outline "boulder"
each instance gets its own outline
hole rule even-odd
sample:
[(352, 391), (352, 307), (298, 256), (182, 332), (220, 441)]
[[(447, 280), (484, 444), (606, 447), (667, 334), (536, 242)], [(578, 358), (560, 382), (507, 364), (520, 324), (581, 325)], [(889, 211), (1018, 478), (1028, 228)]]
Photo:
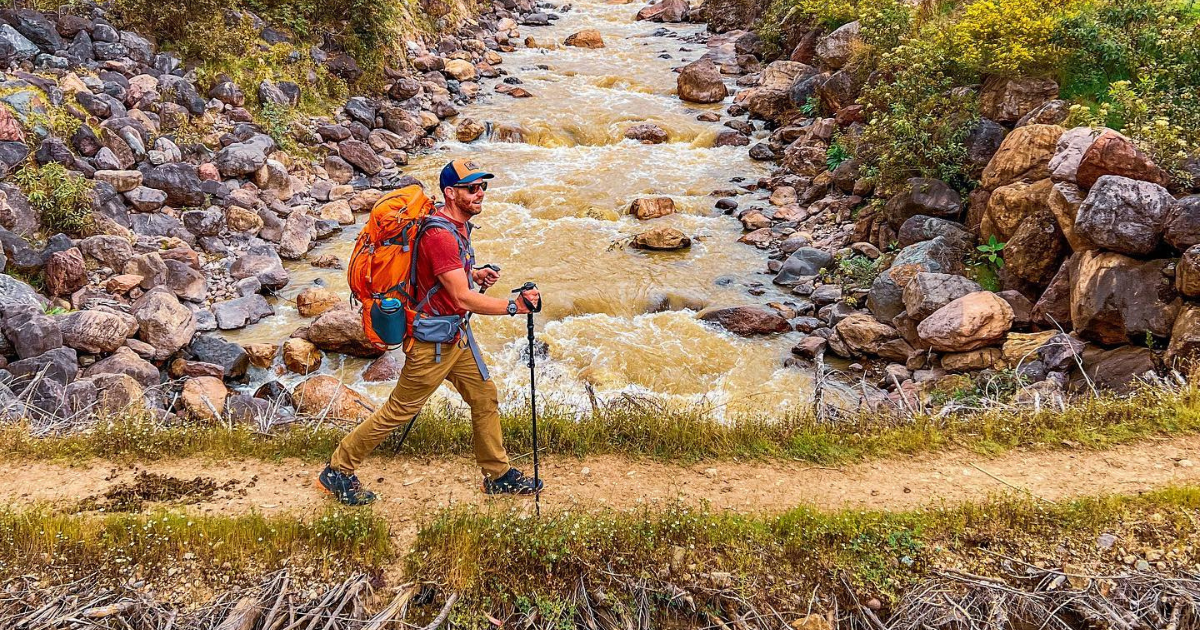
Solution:
[(568, 36), (563, 43), (567, 46), (594, 49), (605, 47), (601, 34), (598, 30), (592, 29), (585, 29)]
[(1057, 143), (1065, 131), (1062, 127), (1054, 125), (1029, 125), (1015, 129), (1006, 137), (982, 175), (982, 185), (984, 189), (991, 191), (1014, 182), (1021, 181), (1031, 182), (1049, 178), (1049, 163), (1057, 150)]
[(20, 394), (40, 375), (41, 379), (54, 382), (62, 386), (67, 384), (76, 379), (78, 372), (78, 356), (74, 349), (66, 347), (58, 347), (35, 356), (18, 360), (7, 365), (6, 369), (13, 377), (9, 385)]
[(181, 304), (170, 290), (163, 288), (156, 288), (150, 290), (133, 305), (133, 314), (138, 321), (140, 339), (155, 348), (155, 360), (164, 360), (188, 344), (196, 331), (196, 320), (190, 309)]
[(1031, 314), (1033, 322), (1041, 326), (1057, 329), (1061, 328), (1067, 330), (1071, 330), (1071, 282), (1070, 273), (1074, 257), (1063, 262), (1054, 276), (1035, 304)]
[(229, 394), (228, 390), (220, 379), (209, 376), (201, 376), (185, 380), (180, 399), (184, 415), (194, 420), (211, 422), (219, 419), (224, 413), (225, 401)]
[(1079, 165), (1084, 155), (1098, 136), (1102, 134), (1107, 129), (1095, 129), (1091, 127), (1076, 127), (1064, 132), (1057, 142), (1056, 151), (1048, 166), (1052, 179), (1057, 182), (1077, 183), (1077, 173)]
[(126, 193), (125, 198), (134, 209), (139, 212), (154, 212), (160, 209), (167, 201), (167, 194), (163, 191), (142, 186), (138, 186)]
[(478, 75), (477, 67), (470, 62), (462, 59), (450, 59), (445, 64), (444, 72), (451, 77), (458, 81), (472, 81), (476, 79)]
[(82, 254), (78, 248), (73, 247), (64, 251), (53, 252), (47, 259), (43, 272), (43, 276), (46, 293), (52, 296), (58, 296), (69, 295), (87, 284), (87, 272)]
[(196, 167), (184, 162), (171, 162), (144, 170), (142, 185), (167, 192), (167, 203), (173, 206), (201, 206), (204, 202), (204, 194), (201, 189), (201, 184)]
[(858, 20), (841, 26), (821, 39), (817, 44), (815, 53), (823, 69), (836, 70), (841, 68), (847, 64), (852, 56), (856, 46), (859, 45), (861, 28)]
[(1008, 303), (991, 292), (979, 291), (957, 298), (924, 319), (916, 328), (920, 338), (938, 352), (963, 352), (995, 344), (1001, 342), (1012, 326), (1013, 312)]
[(9, 303), (3, 305), (3, 333), (20, 359), (29, 359), (63, 346), (63, 337), (58, 322), (44, 313), (40, 305), (17, 303)]
[(1175, 202), (1170, 192), (1159, 184), (1106, 174), (1097, 180), (1077, 212), (1075, 227), (1078, 233), (1099, 247), (1126, 254), (1144, 256), (1155, 250), (1161, 241), (1169, 213)]
[(96, 411), (103, 414), (116, 415), (135, 407), (144, 406), (145, 400), (145, 388), (134, 377), (122, 373), (100, 374), (89, 378), (97, 390)]
[(83, 373), (84, 377), (90, 377), (109, 374), (122, 374), (131, 377), (143, 387), (149, 387), (158, 385), (160, 380), (159, 370), (142, 358), (128, 346), (120, 346), (112, 355), (93, 364), (85, 369)]
[(697, 61), (683, 67), (677, 80), (677, 90), (681, 99), (688, 102), (704, 104), (711, 103), (718, 103), (725, 99), (728, 93), (719, 69), (714, 62), (706, 58)]
[(1054, 185), (1050, 179), (1046, 178), (1033, 183), (1017, 182), (998, 188), (989, 196), (980, 225), (980, 238), (985, 241), (994, 235), (998, 241), (1005, 242), (1011, 239), (1021, 225), (1031, 216), (1047, 211), (1051, 192)]
[(634, 236), (631, 242), (631, 246), (637, 249), (666, 251), (684, 249), (691, 246), (691, 239), (682, 232), (674, 228), (663, 226), (659, 226), (648, 231)]
[(125, 344), (127, 337), (139, 330), (136, 325), (130, 330), (129, 321), (115, 314), (96, 310), (84, 310), (58, 316), (57, 321), (61, 331), (63, 344), (84, 353), (95, 354), (106, 354), (114, 352)]
[(337, 420), (360, 422), (370, 416), (374, 409), (363, 396), (342, 384), (337, 378), (327, 375), (317, 375), (309, 378), (299, 384), (292, 393), (296, 411), (302, 414)]
[(648, 21), (670, 23), (677, 23), (685, 21), (689, 18), (691, 8), (687, 0), (660, 0), (655, 3), (645, 7), (636, 14), (635, 19), (641, 21)]
[(390, 354), (385, 354), (371, 363), (362, 374), (362, 380), (369, 382), (384, 382), (397, 380), (403, 365), (403, 361), (397, 359)]
[(1079, 207), (1084, 200), (1084, 196), (1076, 184), (1068, 182), (1056, 182), (1048, 193), (1047, 204), (1071, 250), (1080, 251), (1096, 248), (1095, 244), (1078, 232), (1075, 225)]
[(336, 221), (341, 225), (351, 225), (355, 222), (352, 208), (349, 201), (344, 199), (341, 199), (328, 203), (322, 206), (318, 212), (319, 219)]
[(246, 374), (250, 363), (250, 356), (243, 346), (212, 334), (202, 334), (195, 337), (191, 344), (191, 351), (196, 360), (220, 367), (225, 378), (236, 379), (240, 378)]
[(1025, 115), (1044, 103), (1057, 98), (1059, 93), (1058, 83), (1050, 79), (1026, 77), (1006, 77), (994, 75), (984, 81), (979, 98), (980, 113), (984, 117), (1002, 123), (1015, 123)]
[(283, 288), (289, 281), (289, 274), (284, 268), (281, 260), (274, 247), (261, 241), (255, 242), (233, 262), (229, 270), (230, 275), (236, 280), (252, 277), (257, 278), (265, 290), (277, 290)]
[[(1141, 381), (1140, 377), (1154, 371), (1156, 367), (1154, 352), (1148, 348), (1126, 345), (1112, 350), (1090, 347), (1085, 349), (1083, 355), (1084, 372), (1097, 387), (1119, 393), (1128, 393)], [(1087, 386), (1083, 383), (1074, 383), (1079, 390)]]
[[(891, 326), (881, 323), (873, 317), (864, 313), (853, 313), (838, 322), (834, 328), (841, 339), (855, 356), (883, 356), (888, 359), (905, 360), (912, 348), (900, 338), (898, 331)], [(897, 356), (897, 348), (902, 356)]]
[(217, 302), (212, 305), (212, 312), (216, 320), (218, 328), (222, 330), (234, 330), (256, 323), (263, 318), (274, 314), (274, 310), (262, 295), (255, 294), (221, 302)]
[(785, 261), (773, 280), (775, 284), (786, 286), (792, 286), (800, 282), (804, 278), (818, 275), (821, 270), (829, 268), (833, 265), (834, 259), (833, 255), (823, 250), (810, 247), (801, 247), (793, 252)]
[(956, 299), (983, 290), (977, 283), (963, 276), (941, 273), (919, 272), (903, 288), (904, 306), (909, 318), (918, 323)]
[(1176, 267), (1175, 286), (1177, 291), (1186, 297), (1200, 297), (1200, 244), (1190, 248), (1183, 253)]
[(1154, 164), (1150, 157), (1138, 149), (1130, 139), (1112, 130), (1107, 130), (1094, 140), (1083, 154), (1077, 168), (1076, 183), (1083, 188), (1091, 188), (1102, 177), (1106, 175), (1120, 176), (1165, 186), (1169, 183), (1169, 176)]
[(303, 317), (316, 317), (338, 305), (340, 298), (336, 292), (324, 287), (309, 287), (300, 292), (296, 298), (296, 303), (299, 314)]
[(1139, 261), (1117, 253), (1090, 250), (1074, 256), (1070, 276), (1071, 319), (1074, 329), (1082, 338), (1109, 345), (1144, 341), (1147, 333), (1160, 338), (1168, 337), (1182, 302), (1165, 272), (1171, 262), (1167, 260)]
[(1165, 359), (1168, 364), (1175, 365), (1194, 360), (1200, 356), (1200, 306), (1188, 305), (1181, 310), (1174, 323), (1171, 333), (1171, 339), (1166, 352)]
[(1001, 362), (1001, 348), (988, 347), (966, 352), (950, 353), (941, 356), (941, 368), (949, 372), (965, 372), (992, 368)]
[(897, 232), (897, 241), (901, 248), (917, 243), (941, 237), (946, 241), (965, 251), (972, 248), (975, 244), (975, 237), (959, 222), (922, 215), (915, 215), (904, 221)]
[(956, 220), (962, 208), (962, 200), (960, 195), (946, 184), (938, 180), (925, 178), (910, 178), (906, 183), (905, 190), (891, 197), (885, 205), (885, 212), (889, 222), (893, 228), (898, 228), (909, 218), (919, 215)]
[(264, 221), (257, 213), (235, 205), (225, 209), (225, 222), (230, 231), (257, 234), (264, 226)]
[(1027, 282), (1039, 287), (1047, 285), (1058, 269), (1063, 259), (1068, 252), (1068, 245), (1053, 213), (1046, 208), (1026, 216), (1008, 241), (1002, 253), (1006, 271)]
[(961, 271), (963, 250), (943, 237), (939, 237), (908, 246), (899, 252), (889, 268), (880, 273), (873, 281), (867, 296), (867, 305), (872, 314), (882, 322), (890, 322), (905, 309), (903, 294), (904, 288), (918, 273), (929, 272), (955, 274)]
[(285, 221), (280, 239), (279, 256), (293, 260), (304, 258), (311, 246), (312, 241), (315, 234), (316, 223), (314, 218), (306, 213), (303, 208), (297, 208), (290, 213)]
[(639, 141), (644, 144), (660, 144), (669, 141), (669, 133), (654, 123), (640, 123), (631, 126), (625, 130), (624, 137), (626, 138)]
[(94, 179), (105, 182), (112, 186), (117, 192), (124, 193), (131, 191), (141, 185), (142, 180), (142, 176), (141, 172), (134, 170), (97, 170), (93, 175)]
[(285, 341), (283, 345), (283, 362), (289, 371), (304, 375), (315, 372), (320, 368), (322, 361), (322, 353), (315, 345), (304, 339), (292, 338)]
[(338, 143), (338, 154), (343, 159), (368, 175), (377, 175), (383, 168), (383, 162), (367, 143), (357, 140), (350, 139)]
[(673, 199), (666, 197), (657, 197), (655, 198), (645, 198), (637, 199), (631, 204), (629, 213), (639, 219), (644, 220), (656, 218), (675, 213), (675, 205)]
[(698, 316), (701, 320), (717, 324), (729, 331), (740, 336), (788, 332), (792, 329), (787, 320), (775, 310), (759, 306), (738, 306), (734, 307), (718, 308), (702, 311)]
[(337, 308), (325, 312), (309, 325), (307, 339), (322, 350), (362, 357), (372, 358), (380, 355), (384, 352), (372, 344), (366, 337), (360, 316), (347, 308)]
[(978, 179), (1002, 144), (1007, 131), (1003, 126), (994, 121), (987, 118), (980, 118), (974, 125), (964, 141), (967, 150), (966, 161), (970, 168), (970, 175), (974, 178)]
[(485, 133), (486, 129), (483, 124), (471, 118), (467, 117), (462, 119), (458, 124), (456, 128), (456, 137), (460, 143), (469, 143), (477, 139)]
[(1176, 200), (1169, 212), (1164, 230), (1164, 240), (1177, 250), (1184, 251), (1200, 243), (1200, 195), (1191, 195)]
[(259, 368), (270, 368), (279, 349), (274, 343), (252, 343), (244, 345), (243, 348), (247, 354), (250, 365)]

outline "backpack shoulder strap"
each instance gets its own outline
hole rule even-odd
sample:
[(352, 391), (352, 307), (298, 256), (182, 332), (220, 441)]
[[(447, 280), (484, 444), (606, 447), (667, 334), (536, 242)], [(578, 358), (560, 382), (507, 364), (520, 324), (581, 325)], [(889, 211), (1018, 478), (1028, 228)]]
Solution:
[[(450, 233), (454, 238), (458, 246), (460, 258), (466, 266), (474, 267), (474, 252), (468, 237), (464, 238), (455, 225), (449, 219), (435, 214), (431, 214), (423, 219), (413, 239), (412, 245), (414, 258), (419, 256), (419, 244), (423, 236), (431, 229), (442, 229)], [(427, 306), (431, 296), (442, 288), (442, 284), (435, 279), (433, 285), (423, 298), (416, 306), (415, 310), (421, 311)], [(415, 260), (410, 269), (411, 286), (415, 289), (417, 285), (417, 264)], [(469, 288), (474, 290), (475, 284), (469, 272), (467, 276)], [(467, 229), (469, 235), (474, 226), (468, 222)]]

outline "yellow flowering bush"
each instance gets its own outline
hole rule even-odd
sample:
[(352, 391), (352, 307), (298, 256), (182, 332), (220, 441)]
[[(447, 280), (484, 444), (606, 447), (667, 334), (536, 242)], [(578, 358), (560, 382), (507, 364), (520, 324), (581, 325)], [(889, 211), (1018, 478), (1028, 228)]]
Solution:
[(944, 35), (947, 39), (947, 48), (958, 61), (970, 70), (985, 74), (1012, 76), (1041, 72), (1053, 67), (1063, 54), (1054, 37), (1066, 0), (1046, 2), (1039, 0), (976, 0), (965, 7), (961, 15)]

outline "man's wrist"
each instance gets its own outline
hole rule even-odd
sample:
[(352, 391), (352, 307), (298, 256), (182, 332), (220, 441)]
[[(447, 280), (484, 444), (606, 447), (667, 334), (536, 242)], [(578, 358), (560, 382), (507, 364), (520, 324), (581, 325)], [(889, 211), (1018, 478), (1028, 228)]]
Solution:
[(508, 315), (514, 316), (519, 313), (519, 308), (516, 301), (513, 299), (509, 299), (508, 302), (506, 311)]

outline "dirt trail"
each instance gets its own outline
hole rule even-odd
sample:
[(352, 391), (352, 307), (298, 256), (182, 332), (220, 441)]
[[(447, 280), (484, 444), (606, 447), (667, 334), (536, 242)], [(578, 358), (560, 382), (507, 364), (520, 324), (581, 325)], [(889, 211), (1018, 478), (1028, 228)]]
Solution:
[[(781, 461), (743, 463), (727, 461), (681, 466), (615, 457), (547, 457), (541, 468), (548, 488), (542, 495), (543, 508), (590, 508), (603, 506), (625, 509), (679, 499), (691, 504), (706, 499), (713, 509), (749, 512), (779, 512), (802, 504), (829, 509), (847, 507), (904, 511), (940, 500), (952, 503), (984, 498), (989, 494), (1021, 489), (1048, 500), (1108, 493), (1135, 493), (1172, 484), (1200, 483), (1200, 435), (1150, 441), (1101, 451), (1079, 450), (1007, 453), (994, 459), (959, 451), (867, 462), (834, 469)], [(98, 461), (69, 467), (29, 461), (0, 463), (0, 476), (22, 482), (0, 486), (0, 502), (11, 507), (38, 502), (71, 505), (130, 481), (138, 469), (180, 478), (211, 477), (220, 485), (236, 479), (238, 489), (183, 508), (197, 513), (234, 514), (255, 511), (269, 515), (318, 509), (330, 500), (313, 485), (319, 465), (305, 462), (221, 461), (191, 459), (124, 466)], [(423, 516), (451, 505), (488, 502), (533, 507), (529, 498), (486, 498), (478, 489), (477, 470), (469, 459), (388, 459), (369, 459), (359, 476), (382, 497), (376, 511), (394, 523), (394, 533), (402, 540), (412, 535)]]

